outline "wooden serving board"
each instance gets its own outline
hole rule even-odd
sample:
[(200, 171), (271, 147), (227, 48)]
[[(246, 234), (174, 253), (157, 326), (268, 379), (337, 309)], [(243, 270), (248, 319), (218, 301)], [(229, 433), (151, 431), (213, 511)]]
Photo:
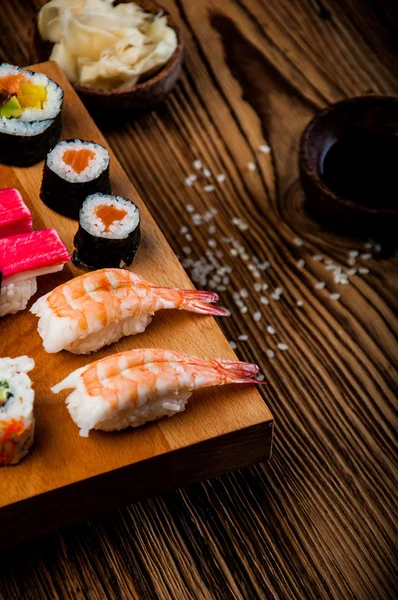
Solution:
[[(76, 356), (66, 352), (47, 354), (38, 335), (36, 317), (25, 311), (0, 320), (0, 355), (14, 357), (25, 353), (35, 359), (36, 367), (32, 374), (36, 397), (35, 409), (36, 425), (35, 443), (29, 456), (17, 466), (0, 468), (0, 547), (7, 546), (112, 508), (225, 472), (269, 459), (271, 452), (273, 425), (272, 416), (254, 386), (229, 386), (208, 389), (194, 394), (183, 414), (138, 428), (112, 433), (91, 432), (88, 439), (81, 438), (63, 403), (67, 393), (53, 395), (49, 389), (74, 369), (115, 352), (144, 347), (161, 347), (207, 357), (236, 358), (214, 318), (176, 311), (164, 311), (157, 314), (144, 334), (127, 338), (91, 356)], [(111, 151), (111, 179), (113, 192), (132, 199), (140, 208), (142, 220), (142, 240), (134, 264), (134, 270), (145, 278), (160, 285), (190, 288), (192, 284), (164, 237)], [(55, 227), (71, 252), (77, 223), (50, 210), (39, 199), (43, 163), (25, 169), (0, 166), (0, 187), (17, 187), (32, 212), (35, 229)], [(78, 137), (108, 146), (66, 78), (54, 63), (48, 62), (33, 68), (56, 80), (65, 91), (62, 139)], [(82, 273), (70, 264), (60, 273), (39, 278), (37, 298), (69, 278)]]

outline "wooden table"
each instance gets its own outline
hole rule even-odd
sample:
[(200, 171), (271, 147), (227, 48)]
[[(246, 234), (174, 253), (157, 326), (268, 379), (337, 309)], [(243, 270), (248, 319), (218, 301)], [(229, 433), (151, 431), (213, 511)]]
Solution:
[[(175, 250), (192, 276), (192, 262), (205, 257), (206, 249), (220, 250), (219, 262), (234, 267), (221, 302), (232, 310), (232, 318), (221, 324), (241, 358), (260, 363), (268, 382), (262, 393), (275, 418), (276, 432), (272, 462), (137, 504), (11, 550), (0, 557), (0, 598), (125, 599), (334, 598), (385, 599), (396, 593), (397, 487), (396, 334), (397, 261), (391, 248), (366, 248), (364, 241), (339, 237), (314, 222), (305, 212), (297, 174), (297, 149), (300, 132), (317, 109), (344, 97), (365, 94), (398, 94), (396, 50), (398, 17), (395, 2), (386, 0), (366, 4), (357, 0), (197, 0), (164, 0), (183, 30), (187, 48), (184, 74), (175, 92), (166, 105), (132, 123), (100, 123), (101, 129)], [(1, 60), (28, 65), (28, 27), (42, 0), (3, 0), (0, 36)], [(336, 284), (325, 260), (344, 267), (370, 270), (350, 276), (350, 285)], [(257, 291), (255, 272), (248, 268), (252, 255), (271, 264), (260, 276), (270, 289)], [(184, 182), (198, 159), (214, 174), (208, 182), (203, 174), (191, 187)], [(194, 226), (189, 204), (197, 215), (215, 207), (218, 212), (211, 224)], [(351, 250), (373, 257), (356, 259), (356, 266), (348, 265)], [(271, 298), (277, 286), (284, 290), (279, 300)], [(215, 174), (226, 174), (223, 184), (214, 179)], [(203, 186), (214, 183), (215, 191), (204, 192)], [(260, 310), (262, 317), (258, 322), (252, 317)]]

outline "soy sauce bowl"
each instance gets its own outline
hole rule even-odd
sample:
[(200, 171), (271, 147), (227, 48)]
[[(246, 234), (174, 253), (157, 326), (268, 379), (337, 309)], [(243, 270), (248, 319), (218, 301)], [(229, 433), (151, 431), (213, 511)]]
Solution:
[[(369, 164), (364, 163), (362, 181), (360, 168), (364, 150), (363, 144), (370, 144), (370, 148), (374, 151), (373, 140), (382, 145), (378, 151), (387, 155), (388, 160), (389, 145), (398, 146), (398, 98), (381, 96), (367, 96), (348, 99), (337, 103), (316, 114), (306, 127), (301, 138), (299, 152), (299, 167), (301, 183), (307, 198), (307, 206), (313, 215), (333, 228), (355, 234), (383, 234), (397, 237), (398, 217), (398, 164), (395, 168), (396, 176), (394, 189), (396, 193), (395, 200), (391, 189), (391, 195), (386, 192), (384, 180), (380, 180), (379, 190), (369, 198), (363, 193), (369, 173)], [(325, 162), (329, 160), (329, 170), (333, 168), (333, 163), (328, 158), (328, 153), (332, 148), (335, 155), (339, 152), (337, 144), (346, 149), (345, 162), (334, 161), (335, 168), (341, 170), (326, 177)], [(378, 168), (384, 167), (378, 156)], [(341, 185), (342, 176), (346, 185)]]
[[(183, 58), (184, 48), (180, 30), (168, 12), (154, 0), (134, 0), (142, 9), (155, 15), (160, 12), (166, 16), (168, 25), (177, 33), (177, 48), (169, 61), (154, 74), (146, 79), (141, 80), (131, 88), (108, 90), (87, 87), (76, 84), (72, 85), (88, 109), (94, 113), (111, 115), (120, 113), (122, 117), (135, 112), (147, 111), (164, 101), (173, 89), (181, 73)], [(49, 60), (53, 45), (50, 41), (43, 41), (37, 27), (37, 17), (32, 27), (31, 40), (31, 62), (37, 63)], [(116, 0), (114, 4), (128, 3), (132, 0)]]

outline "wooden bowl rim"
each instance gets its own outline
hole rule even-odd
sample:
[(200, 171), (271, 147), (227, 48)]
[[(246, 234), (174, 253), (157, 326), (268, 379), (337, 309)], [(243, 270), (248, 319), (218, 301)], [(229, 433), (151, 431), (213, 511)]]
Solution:
[[(335, 103), (316, 113), (304, 129), (300, 140), (299, 151), (300, 171), (305, 170), (306, 174), (312, 181), (320, 195), (327, 196), (331, 201), (348, 207), (359, 212), (376, 215), (391, 215), (395, 217), (398, 215), (398, 209), (390, 208), (371, 208), (339, 195), (332, 191), (321, 179), (319, 172), (312, 167), (309, 160), (308, 152), (311, 142), (311, 137), (314, 127), (327, 116), (331, 113), (347, 105), (352, 105), (369, 101), (376, 101), (382, 103), (386, 102), (391, 102), (398, 105), (398, 98), (393, 96), (377, 95), (368, 95), (366, 96), (358, 96), (342, 100)], [(321, 196), (318, 201), (321, 201)]]
[[(180, 61), (184, 46), (180, 29), (173, 19), (170, 13), (160, 4), (155, 0), (148, 0), (154, 5), (163, 12), (167, 19), (168, 25), (176, 32), (177, 38), (177, 46), (173, 54), (167, 63), (153, 76), (146, 80), (131, 87), (127, 88), (111, 90), (105, 90), (97, 88), (86, 87), (75, 83), (70, 82), (76, 91), (81, 94), (97, 96), (111, 96), (116, 95), (120, 96), (151, 88), (152, 86), (156, 84), (171, 73)], [(38, 27), (38, 12), (35, 18), (35, 22), (34, 26), (39, 36)], [(128, 0), (125, 3), (132, 1), (139, 5), (141, 0)], [(49, 56), (46, 60), (50, 60)]]

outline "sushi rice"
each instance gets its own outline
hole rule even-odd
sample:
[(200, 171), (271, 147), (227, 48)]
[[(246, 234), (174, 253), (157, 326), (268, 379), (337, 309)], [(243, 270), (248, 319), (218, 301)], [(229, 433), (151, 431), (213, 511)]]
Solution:
[(4, 133), (10, 135), (15, 135), (25, 137), (32, 137), (44, 133), (52, 124), (54, 120), (48, 120), (29, 122), (23, 121), (20, 119), (0, 117), (0, 133)]
[[(137, 228), (140, 222), (140, 213), (138, 207), (134, 205), (131, 201), (122, 197), (102, 194), (95, 194), (88, 197), (85, 201), (79, 215), (79, 222), (80, 226), (93, 236), (114, 239), (125, 239)], [(102, 219), (96, 215), (96, 209), (105, 206), (109, 206), (126, 213), (121, 220), (115, 220), (107, 228)]]
[(31, 381), (27, 373), (33, 369), (35, 365), (34, 360), (26, 356), (21, 356), (17, 358), (0, 358), (0, 466), (17, 464), (28, 452), (33, 443), (34, 431), (34, 419), (33, 415), (34, 395)]
[[(110, 160), (108, 151), (102, 146), (93, 142), (88, 142), (78, 139), (70, 141), (62, 141), (57, 144), (47, 156), (46, 163), (47, 167), (61, 178), (71, 183), (83, 183), (91, 181), (98, 178), (109, 166)], [(95, 156), (89, 160), (89, 164), (84, 170), (79, 173), (76, 172), (71, 165), (66, 164), (63, 160), (63, 156), (66, 150), (82, 150), (82, 149), (94, 151)]]
[(21, 280), (2, 285), (0, 291), (0, 318), (8, 314), (14, 314), (25, 309), (29, 300), (37, 291), (37, 281), (35, 276), (29, 279)]

